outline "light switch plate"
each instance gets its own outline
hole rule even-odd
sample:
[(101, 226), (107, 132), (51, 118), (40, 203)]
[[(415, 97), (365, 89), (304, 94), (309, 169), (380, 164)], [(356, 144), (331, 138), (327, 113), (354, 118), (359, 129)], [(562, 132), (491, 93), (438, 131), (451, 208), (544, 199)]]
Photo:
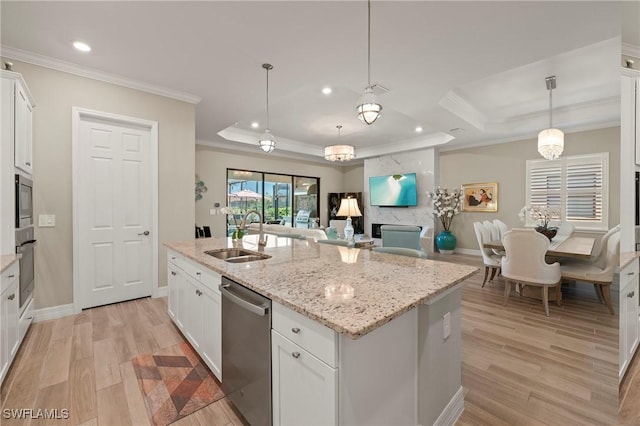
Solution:
[(55, 227), (56, 216), (52, 214), (40, 214), (39, 217), (38, 226), (41, 227)]

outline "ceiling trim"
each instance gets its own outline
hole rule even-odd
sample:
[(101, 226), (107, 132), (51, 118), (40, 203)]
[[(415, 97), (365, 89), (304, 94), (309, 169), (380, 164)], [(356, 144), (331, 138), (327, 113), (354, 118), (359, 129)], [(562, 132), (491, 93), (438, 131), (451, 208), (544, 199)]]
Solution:
[(622, 53), (623, 55), (632, 56), (638, 58), (640, 58), (640, 46), (636, 46), (628, 43), (622, 43)]
[(197, 104), (201, 102), (201, 97), (190, 93), (171, 89), (127, 78), (114, 74), (103, 72), (92, 68), (80, 66), (76, 64), (4, 45), (0, 45), (0, 50), (3, 57), (20, 61), (91, 79), (113, 84), (181, 101), (192, 104)]
[(437, 103), (443, 108), (457, 116), (473, 126), (477, 129), (483, 131), (488, 120), (487, 116), (480, 111), (475, 106), (453, 90), (451, 90)]

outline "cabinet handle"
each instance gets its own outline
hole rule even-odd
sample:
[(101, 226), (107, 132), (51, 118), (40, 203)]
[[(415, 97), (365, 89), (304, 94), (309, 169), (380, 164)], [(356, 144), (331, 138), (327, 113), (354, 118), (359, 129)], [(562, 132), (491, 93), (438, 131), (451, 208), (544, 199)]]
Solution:
[(196, 272), (196, 275), (200, 276), (201, 274), (201, 272)]
[(15, 294), (16, 293), (12, 294), (9, 296), (8, 295), (8, 300), (13, 300), (15, 298)]
[(635, 291), (630, 292), (627, 296), (629, 298), (630, 298), (634, 297), (635, 293)]
[(298, 334), (300, 332), (300, 328), (295, 327), (290, 330), (295, 334)]
[(8, 276), (9, 279), (14, 277), (16, 275), (13, 274)]
[(172, 256), (171, 258), (172, 260), (176, 260), (176, 257)]
[(31, 166), (31, 162), (25, 162), (25, 165), (30, 166)]
[(293, 351), (292, 356), (297, 359), (300, 357), (300, 353), (298, 352), (294, 352)]
[(201, 296), (203, 294), (200, 290), (196, 290), (196, 295)]
[(628, 276), (632, 276), (635, 275), (635, 272), (631, 272), (627, 273)]
[(178, 274), (174, 271), (171, 271), (171, 274), (174, 276)]

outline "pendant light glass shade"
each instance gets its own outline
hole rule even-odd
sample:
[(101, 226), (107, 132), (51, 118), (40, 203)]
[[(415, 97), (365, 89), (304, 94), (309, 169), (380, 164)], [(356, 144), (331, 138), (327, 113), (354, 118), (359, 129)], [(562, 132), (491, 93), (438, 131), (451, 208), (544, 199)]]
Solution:
[(358, 105), (356, 109), (358, 113), (358, 117), (364, 124), (370, 125), (374, 123), (380, 115), (382, 109), (382, 105), (378, 102), (376, 97), (371, 87), (370, 86), (366, 88), (365, 93), (360, 100)]
[(270, 64), (266, 63), (262, 64), (262, 68), (266, 70), (266, 103), (267, 121), (267, 125), (266, 129), (264, 133), (260, 138), (258, 142), (261, 150), (266, 153), (271, 153), (275, 149), (276, 143), (274, 138), (270, 131), (269, 112), (269, 71), (274, 67)]
[(259, 147), (266, 153), (271, 153), (275, 148), (276, 143), (273, 136), (268, 128), (259, 140)]
[(553, 160), (559, 158), (563, 151), (564, 147), (564, 134), (560, 129), (553, 128), (552, 117), (552, 92), (556, 87), (556, 76), (550, 76), (545, 79), (546, 86), (549, 91), (549, 128), (541, 131), (538, 135), (538, 151), (546, 160)]
[(365, 124), (370, 125), (374, 123), (378, 118), (382, 110), (382, 105), (377, 100), (372, 88), (370, 75), (371, 75), (371, 20), (371, 1), (368, 0), (368, 80), (368, 84), (362, 97), (356, 107), (356, 110), (358, 114), (358, 118)]

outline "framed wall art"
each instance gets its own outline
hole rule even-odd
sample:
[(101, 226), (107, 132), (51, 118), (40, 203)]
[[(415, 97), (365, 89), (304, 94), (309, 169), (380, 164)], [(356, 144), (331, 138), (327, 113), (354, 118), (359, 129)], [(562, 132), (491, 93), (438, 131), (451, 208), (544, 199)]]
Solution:
[(497, 212), (498, 208), (498, 183), (494, 182), (492, 183), (479, 183), (463, 184), (462, 188), (464, 200), (463, 205), (463, 211), (468, 212)]

